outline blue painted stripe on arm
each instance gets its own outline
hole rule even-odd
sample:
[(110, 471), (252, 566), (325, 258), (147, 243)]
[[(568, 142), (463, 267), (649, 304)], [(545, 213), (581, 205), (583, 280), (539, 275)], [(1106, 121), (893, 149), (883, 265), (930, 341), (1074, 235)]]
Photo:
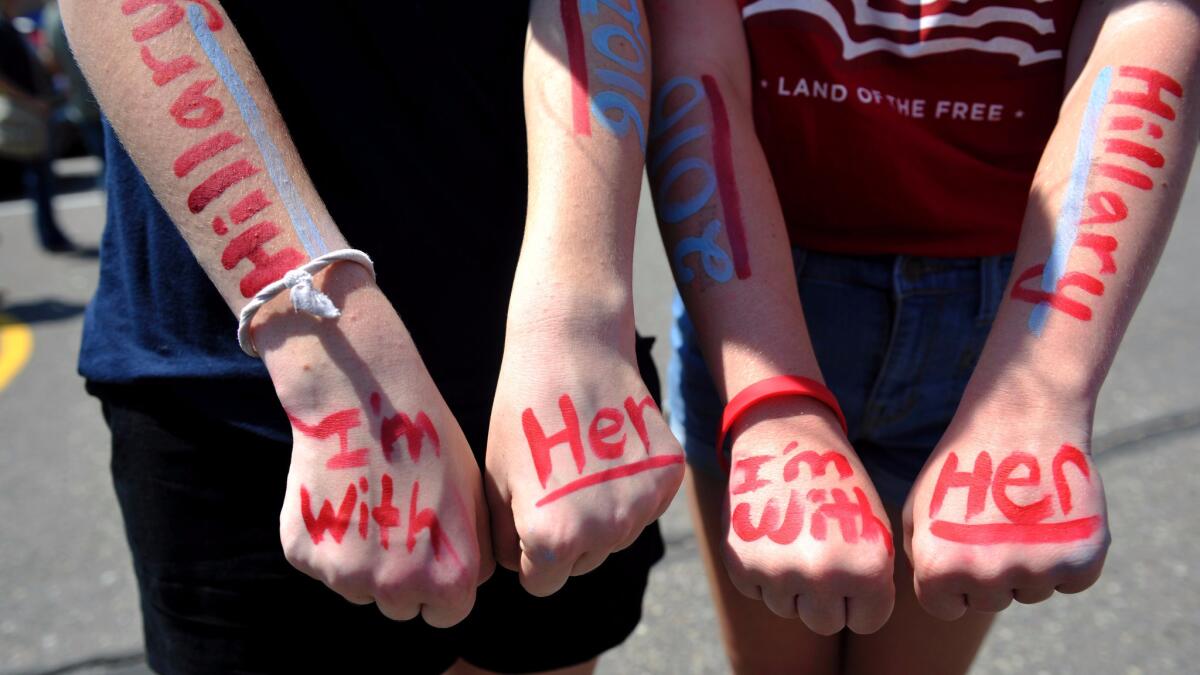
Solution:
[(245, 84), (208, 26), (202, 8), (195, 4), (189, 4), (187, 11), (189, 22), (198, 41), (237, 105), (240, 113), (261, 153), (269, 176), (277, 191), (292, 221), (293, 227), (310, 258), (314, 258), (326, 253), (328, 249), (287, 171), (280, 152), (268, 133), (261, 112)]
[[(1084, 192), (1090, 172), (1093, 152), (1102, 110), (1107, 100), (1112, 80), (1112, 67), (1105, 67), (1098, 74), (1089, 96), (1080, 130), (1080, 134), (1066, 194), (1056, 222), (1053, 246), (1043, 272), (1041, 289), (1049, 294), (1055, 292), (1059, 282), (1065, 273), (1068, 260), (1077, 238), (1079, 225), (1082, 216)], [(1029, 320), (1029, 329), (1036, 335), (1040, 335), (1049, 316), (1050, 304), (1042, 302), (1034, 307)]]

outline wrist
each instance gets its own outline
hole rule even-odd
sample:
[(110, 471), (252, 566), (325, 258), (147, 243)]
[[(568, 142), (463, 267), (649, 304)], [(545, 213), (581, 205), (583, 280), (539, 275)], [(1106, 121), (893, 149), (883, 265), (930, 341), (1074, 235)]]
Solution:
[(280, 393), (291, 383), (349, 377), (353, 378), (366, 372), (419, 359), (415, 347), (391, 305), (366, 269), (354, 263), (336, 262), (313, 276), (313, 286), (329, 297), (342, 314), (334, 319), (321, 319), (292, 308), (288, 293), (281, 293), (261, 308), (252, 321), (252, 334), (255, 345)]
[(632, 289), (626, 281), (610, 275), (593, 274), (585, 277), (539, 275), (533, 280), (518, 278), (512, 292), (507, 319), (508, 336), (518, 336), (534, 333), (544, 336), (568, 339), (607, 340), (632, 339), (634, 328)]

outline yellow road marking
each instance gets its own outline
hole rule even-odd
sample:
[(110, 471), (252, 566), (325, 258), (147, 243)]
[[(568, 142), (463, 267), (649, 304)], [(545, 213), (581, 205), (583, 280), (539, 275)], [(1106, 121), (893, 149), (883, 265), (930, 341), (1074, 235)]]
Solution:
[(34, 339), (32, 331), (29, 326), (6, 314), (0, 314), (0, 391), (4, 390), (10, 382), (23, 368), (33, 350)]

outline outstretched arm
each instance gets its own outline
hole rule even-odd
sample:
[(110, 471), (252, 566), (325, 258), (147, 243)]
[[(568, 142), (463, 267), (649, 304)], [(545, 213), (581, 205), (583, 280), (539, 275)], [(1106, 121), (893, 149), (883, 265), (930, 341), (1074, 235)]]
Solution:
[(612, 552), (628, 546), (666, 508), (683, 478), (682, 455), (639, 375), (635, 351), (632, 294), (632, 257), (636, 216), (648, 128), (651, 62), (650, 39), (641, 0), (538, 0), (532, 3), (524, 79), (529, 155), (529, 203), (525, 234), (510, 304), (504, 360), (493, 412), (487, 459), (488, 484), (498, 562), (520, 572), (524, 587), (538, 596), (553, 593), (570, 577), (594, 569)]
[[(446, 625), (462, 619), (473, 604), (475, 583), (491, 571), (478, 469), (457, 424), (428, 375), (398, 316), (363, 267), (342, 262), (316, 275), (316, 283), (342, 311), (341, 319), (321, 319), (290, 311), (285, 291), (255, 317), (253, 338), (294, 427), (294, 450), (280, 526), (284, 551), (293, 564), (355, 602), (377, 601), (385, 615), (405, 619), (421, 613), (431, 624)], [(63, 0), (62, 14), (78, 59), (114, 129), (199, 262), (233, 311), (238, 312), (258, 291), (306, 261), (347, 245), (309, 180), (276, 107), (248, 51), (218, 2), (210, 0), (127, 0), (101, 3)], [(396, 445), (407, 445), (407, 453), (393, 452)]]
[[(651, 0), (649, 9), (655, 37), (655, 93), (648, 168), (662, 234), (678, 284), (716, 386), (727, 402), (758, 381), (785, 375), (821, 380), (801, 309), (791, 251), (776, 190), (753, 125), (749, 56), (736, 3), (720, 0)], [(859, 632), (874, 632), (890, 615), (893, 594), (891, 536), (879, 498), (831, 409), (813, 398), (791, 397), (757, 405), (733, 427), (729, 495), (730, 528), (726, 544), (726, 565), (734, 585), (751, 598), (761, 597), (777, 615), (802, 618), (812, 630), (828, 635), (846, 626)], [(825, 529), (827, 518), (839, 525)], [(835, 586), (831, 579), (852, 580)]]
[[(1015, 599), (1024, 602), (1041, 601), (1057, 590), (1074, 593), (1090, 586), (1100, 574), (1109, 541), (1103, 488), (1089, 452), (1096, 399), (1123, 334), (1146, 287), (1169, 234), (1193, 159), (1200, 127), (1200, 9), (1195, 2), (1126, 0), (1083, 3), (1072, 40), (1068, 66), (1068, 89), (1057, 124), (1035, 175), (1008, 293), (954, 421), (913, 490), (906, 519), (920, 600), (936, 615), (952, 619), (970, 608), (999, 610)], [(986, 550), (993, 565), (982, 570), (980, 552)]]

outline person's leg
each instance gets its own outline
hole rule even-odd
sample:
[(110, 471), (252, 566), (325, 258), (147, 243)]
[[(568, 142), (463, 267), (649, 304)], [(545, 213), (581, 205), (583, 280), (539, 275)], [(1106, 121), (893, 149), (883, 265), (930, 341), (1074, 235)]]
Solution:
[(25, 166), (25, 179), (28, 195), (33, 200), (35, 208), (35, 226), (40, 245), (47, 251), (56, 252), (71, 250), (73, 246), (66, 236), (61, 232), (54, 214), (52, 202), (53, 192), (53, 173), (49, 160), (38, 160)]
[[(888, 508), (893, 530), (901, 537), (900, 507), (922, 467), (948, 425), (985, 342), (1012, 266), (1009, 255), (980, 259), (898, 258), (894, 277), (896, 286), (896, 318), (892, 343), (866, 416), (866, 436), (859, 444), (859, 452)], [(966, 674), (996, 615), (971, 611), (955, 622), (945, 622), (930, 616), (919, 603), (913, 590), (913, 571), (900, 543), (895, 560), (896, 603), (890, 621), (873, 635), (847, 635), (844, 658), (846, 675), (921, 673), (935, 675)]]
[[(914, 593), (912, 568), (902, 550), (898, 546), (895, 561), (896, 602), (891, 618), (880, 631), (870, 635), (846, 634), (843, 675), (909, 675), (916, 672), (925, 675), (958, 675), (967, 672), (991, 625), (996, 614), (968, 611), (959, 621), (947, 622), (934, 618), (921, 607)], [(888, 512), (894, 532), (903, 532), (899, 508), (888, 506)]]
[(771, 612), (761, 600), (747, 597), (734, 587), (725, 568), (722, 553), (728, 528), (728, 521), (723, 510), (726, 488), (725, 480), (697, 471), (689, 470), (686, 482), (699, 553), (704, 564), (721, 629), (722, 637), (733, 672), (751, 675), (765, 675), (803, 672), (807, 675), (838, 674), (841, 661), (841, 640), (838, 635), (822, 636), (812, 632), (799, 619), (785, 619)]

